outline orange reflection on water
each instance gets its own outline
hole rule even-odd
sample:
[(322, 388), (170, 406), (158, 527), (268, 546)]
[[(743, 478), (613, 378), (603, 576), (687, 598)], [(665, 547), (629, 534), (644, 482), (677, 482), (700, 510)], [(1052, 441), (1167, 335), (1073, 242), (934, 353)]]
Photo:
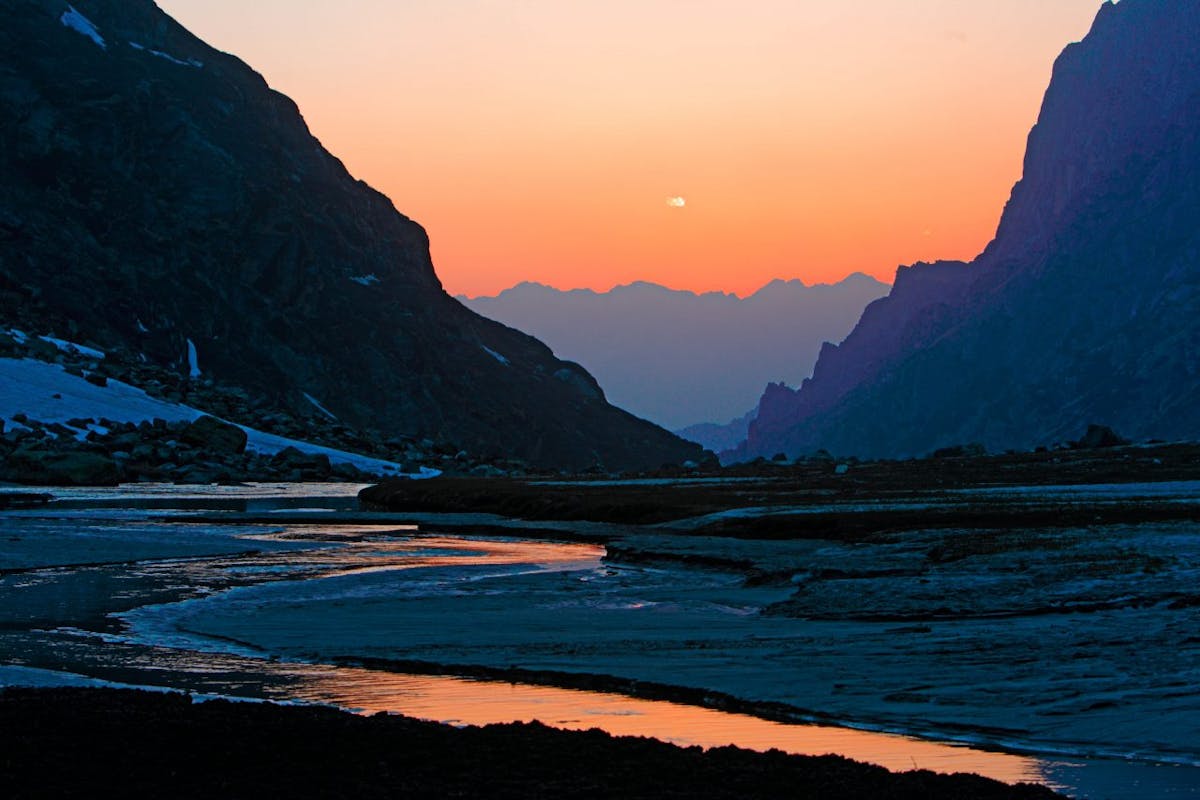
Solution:
[(272, 533), (247, 535), (243, 538), (277, 541), (308, 541), (337, 545), (336, 547), (278, 551), (238, 558), (242, 564), (258, 561), (265, 565), (302, 571), (306, 568), (311, 572), (303, 577), (357, 574), (391, 570), (442, 567), (525, 565), (535, 568), (582, 568), (599, 566), (606, 549), (602, 545), (523, 539), (475, 539), (419, 533), (415, 526), (377, 525), (307, 525), (292, 525)]
[(553, 727), (582, 730), (598, 728), (615, 735), (648, 736), (686, 746), (712, 747), (730, 744), (763, 752), (773, 748), (796, 754), (819, 755), (833, 753), (901, 772), (917, 768), (946, 772), (972, 772), (1009, 783), (1044, 781), (1041, 763), (1035, 758), (932, 742), (894, 734), (884, 734), (829, 726), (784, 724), (744, 715), (667, 702), (638, 699), (616, 694), (451, 677), (397, 674), (365, 669), (314, 666), (310, 668), (297, 667), (300, 684), (289, 692), (302, 700), (337, 705), (363, 713), (392, 712), (459, 725), (471, 725), (538, 720)]

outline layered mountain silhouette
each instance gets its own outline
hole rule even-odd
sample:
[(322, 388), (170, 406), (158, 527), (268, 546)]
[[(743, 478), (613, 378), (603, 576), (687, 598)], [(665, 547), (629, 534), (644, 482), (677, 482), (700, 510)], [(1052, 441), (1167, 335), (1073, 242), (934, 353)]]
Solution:
[(900, 268), (890, 295), (870, 305), (842, 344), (824, 346), (812, 377), (796, 390), (775, 383), (763, 394), (746, 443), (726, 457), (808, 453), (820, 449), (862, 456), (912, 456), (957, 443), (980, 442), (992, 450), (1029, 447), (1076, 437), (1089, 421), (1106, 424), (1135, 439), (1200, 437), (1200, 46), (1200, 4), (1189, 0), (1124, 0), (1103, 5), (1086, 39), (1067, 48), (1056, 61), (1038, 121), (1029, 136), (1023, 174), (1003, 212), (995, 238), (973, 263), (918, 264)]
[(241, 61), (207, 46), (145, 0), (0, 0), (0, 322), (38, 310), (54, 325), (66, 320), (78, 337), (189, 372), (235, 384), (279, 404), (310, 409), (314, 403), (348, 423), (385, 432), (450, 441), (479, 454), (514, 455), (540, 466), (634, 468), (700, 457), (700, 448), (609, 404), (593, 376), (528, 335), (480, 317), (446, 294), (434, 273), (424, 229), (397, 212), (389, 200), (354, 177), (310, 134), (296, 106)]
[(676, 430), (677, 434), (683, 438), (697, 443), (715, 453), (721, 453), (738, 447), (747, 439), (750, 424), (757, 416), (757, 407), (742, 416), (725, 423), (699, 423)]
[(810, 374), (822, 341), (844, 337), (868, 303), (884, 295), (888, 286), (863, 274), (853, 274), (837, 284), (808, 286), (798, 280), (775, 280), (746, 298), (717, 292), (697, 294), (643, 282), (619, 286), (607, 292), (583, 290), (562, 291), (536, 283), (522, 283), (493, 297), (461, 298), (466, 305), (485, 316), (527, 331), (546, 342), (558, 356), (580, 363), (598, 377), (612, 401), (634, 413), (674, 429), (700, 422), (723, 422), (743, 415), (753, 407), (764, 383), (775, 380), (798, 381)]

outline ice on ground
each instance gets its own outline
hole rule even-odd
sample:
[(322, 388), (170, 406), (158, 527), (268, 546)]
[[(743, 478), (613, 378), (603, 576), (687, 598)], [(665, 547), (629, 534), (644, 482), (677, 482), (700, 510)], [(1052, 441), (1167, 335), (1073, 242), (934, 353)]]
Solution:
[[(249, 552), (300, 549), (302, 544), (260, 538), (271, 529), (263, 526), (166, 525), (159, 521), (131, 520), (116, 513), (109, 518), (73, 517), (71, 523), (65, 524), (66, 512), (56, 511), (53, 517), (35, 510), (21, 514), (8, 514), (0, 518), (0, 572), (88, 564), (113, 564), (152, 560), (223, 556)], [(0, 577), (0, 589), (11, 589), (13, 580), (32, 591), (31, 578), (18, 576)], [(54, 606), (54, 597), (45, 597), (46, 607)]]
[[(29, 359), (0, 359), (0, 419), (9, 427), (15, 414), (24, 414), (31, 419), (47, 423), (63, 423), (72, 419), (108, 419), (125, 422), (141, 422), (158, 418), (171, 422), (189, 422), (207, 414), (198, 409), (153, 398), (140, 389), (111, 378), (105, 387), (96, 386), (77, 376), (66, 373), (63, 366)], [(409, 473), (398, 463), (267, 433), (239, 424), (248, 436), (248, 448), (263, 455), (272, 455), (290, 446), (305, 453), (326, 455), (333, 464), (348, 464), (368, 473), (427, 478), (442, 474), (437, 470), (422, 466), (417, 472)]]
[[(161, 692), (167, 693), (178, 691), (172, 688), (147, 684), (135, 684), (101, 679), (64, 671), (9, 665), (0, 665), (0, 689), (12, 687), (29, 688), (57, 688), (61, 687), (135, 689), (142, 691)], [(228, 701), (253, 703), (262, 701), (255, 698), (188, 692), (194, 702), (204, 702), (217, 699)]]
[(1057, 501), (1075, 499), (1092, 503), (1098, 501), (1140, 499), (1193, 499), (1200, 494), (1200, 481), (1185, 481), (1135, 482), (1131, 483), (1068, 485), (975, 487), (967, 489), (949, 490), (948, 494), (971, 496), (972, 500), (976, 498), (993, 499), (1019, 499), (1033, 495), (1038, 501), (1051, 500)]
[(510, 363), (508, 358), (486, 346), (481, 345), (482, 349), (503, 365), (507, 365)]
[(337, 417), (312, 396), (304, 391), (303, 395), (308, 402), (313, 405), (316, 409), (329, 418), (336, 421)]
[(76, 439), (79, 441), (85, 441), (90, 433), (94, 432), (101, 436), (107, 436), (111, 431), (105, 426), (95, 423), (89, 423), (81, 427), (67, 425), (77, 430)]
[[(337, 483), (252, 482), (235, 486), (219, 485), (183, 485), (168, 483), (146, 483), (128, 484), (116, 487), (54, 487), (54, 499), (76, 503), (100, 501), (106, 510), (129, 507), (140, 508), (139, 501), (150, 499), (179, 501), (187, 507), (196, 500), (228, 499), (242, 503), (251, 511), (277, 507), (271, 502), (300, 500), (311, 502), (321, 499), (352, 499), (369, 484)], [(13, 493), (38, 494), (46, 492), (45, 487), (13, 487), (4, 490)], [(99, 512), (91, 508), (91, 516), (96, 517)], [(30, 511), (26, 516), (33, 516), (36, 512)], [(167, 507), (160, 503), (155, 508)]]
[(189, 338), (187, 342), (189, 373), (190, 378), (196, 378), (200, 376), (201, 372), (198, 363), (198, 356), (196, 347), (193, 341)]
[(161, 58), (177, 65), (198, 68), (203, 68), (203, 62), (195, 59), (182, 60), (165, 52), (159, 50), (148, 48), (136, 42), (130, 41), (129, 44), (133, 49)]
[(100, 47), (106, 50), (107, 45), (94, 23), (81, 14), (72, 6), (68, 6), (68, 10), (61, 15), (60, 21), (63, 25), (87, 37)]
[(440, 475), (442, 471), (422, 466), (414, 473), (404, 471), (403, 466), (398, 463), (359, 454), (355, 454), (315, 444), (263, 432), (243, 426), (239, 426), (246, 430), (248, 437), (247, 449), (268, 455), (276, 453), (288, 447), (293, 447), (302, 452), (315, 455), (320, 454), (326, 455), (333, 464), (347, 464), (367, 473), (399, 476), (404, 475), (413, 478), (431, 478)]
[(107, 354), (102, 351), (72, 342), (49, 336), (43, 335), (38, 337), (40, 339), (54, 345), (61, 351), (71, 353), (71, 352), (97, 359), (105, 359)]
[(799, 517), (805, 515), (837, 513), (858, 513), (876, 511), (922, 511), (940, 507), (951, 508), (965, 505), (965, 503), (942, 503), (881, 500), (852, 503), (843, 502), (824, 504), (764, 506), (754, 506), (729, 509), (700, 516), (668, 521), (658, 524), (658, 528), (683, 531), (701, 528), (723, 520), (777, 517)]
[(363, 286), (369, 286), (381, 283), (381, 281), (374, 273), (365, 275), (349, 277), (350, 280)]
[(0, 688), (19, 687), (43, 688), (48, 687), (113, 687), (118, 685), (105, 680), (92, 678), (74, 673), (12, 665), (0, 665)]
[(23, 331), (11, 327), (7, 332), (18, 344), (24, 344), (28, 339), (28, 335)]

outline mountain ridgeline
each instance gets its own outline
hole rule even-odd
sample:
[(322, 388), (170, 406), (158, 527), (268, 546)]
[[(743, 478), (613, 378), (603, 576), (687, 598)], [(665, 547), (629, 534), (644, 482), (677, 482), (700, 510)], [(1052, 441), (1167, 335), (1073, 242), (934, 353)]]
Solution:
[(697, 294), (643, 282), (616, 287), (606, 293), (583, 289), (562, 291), (536, 283), (523, 283), (494, 296), (462, 300), (480, 314), (531, 333), (549, 345), (557, 355), (579, 363), (596, 375), (614, 402), (643, 417), (674, 429), (700, 422), (721, 422), (742, 416), (754, 406), (762, 385), (773, 380), (798, 381), (810, 374), (822, 342), (844, 337), (867, 304), (887, 293), (887, 285), (858, 272), (835, 284), (806, 285), (798, 280), (774, 280), (746, 298), (718, 292)]
[(451, 442), (480, 454), (515, 456), (539, 467), (641, 469), (701, 457), (700, 448), (610, 405), (593, 377), (528, 335), (480, 317), (446, 294), (433, 270), (425, 231), (351, 174), (309, 132), (296, 106), (241, 61), (207, 46), (146, 0), (0, 0), (0, 271), (0, 322), (53, 329), (109, 349), (234, 385), (286, 407), (312, 412), (317, 403), (341, 420), (363, 429)]
[(763, 395), (747, 441), (725, 458), (811, 453), (819, 448), (866, 457), (908, 457), (957, 443), (980, 442), (990, 449), (1024, 448), (1075, 438), (1089, 422), (1104, 423), (1133, 438), (1200, 438), (1200, 46), (1200, 4), (1191, 0), (1124, 0), (1103, 5), (1086, 39), (1067, 48), (1056, 61), (1038, 121), (1029, 136), (1023, 174), (1003, 212), (995, 238), (975, 261), (902, 266), (889, 296), (872, 303), (844, 342), (823, 348), (812, 377), (795, 390), (773, 383)]

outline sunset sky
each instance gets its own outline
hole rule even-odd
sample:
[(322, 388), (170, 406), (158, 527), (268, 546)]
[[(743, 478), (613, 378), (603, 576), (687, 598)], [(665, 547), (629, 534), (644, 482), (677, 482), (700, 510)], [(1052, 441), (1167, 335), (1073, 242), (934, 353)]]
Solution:
[(1011, 188), (1056, 55), (1087, 32), (1100, 0), (836, 0), (255, 0), (159, 0), (159, 5), (212, 45), (239, 55), (298, 103), (315, 135), (358, 176), (390, 196), (398, 209), (427, 227), (438, 273), (450, 293), (491, 294), (524, 280), (602, 290), (637, 279), (678, 288), (748, 293), (776, 277), (828, 283), (858, 270), (890, 281), (897, 264), (940, 258), (972, 258), (989, 241)]

